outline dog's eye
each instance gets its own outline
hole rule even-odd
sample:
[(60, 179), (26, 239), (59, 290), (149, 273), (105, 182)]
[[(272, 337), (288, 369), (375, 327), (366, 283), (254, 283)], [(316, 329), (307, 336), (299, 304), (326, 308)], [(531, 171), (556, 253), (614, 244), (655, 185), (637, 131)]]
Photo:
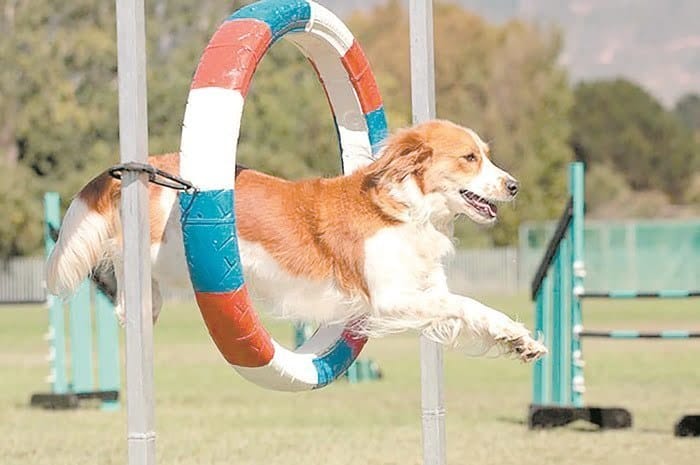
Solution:
[(477, 161), (477, 157), (472, 153), (469, 154), (463, 157), (466, 161), (471, 162), (475, 162)]

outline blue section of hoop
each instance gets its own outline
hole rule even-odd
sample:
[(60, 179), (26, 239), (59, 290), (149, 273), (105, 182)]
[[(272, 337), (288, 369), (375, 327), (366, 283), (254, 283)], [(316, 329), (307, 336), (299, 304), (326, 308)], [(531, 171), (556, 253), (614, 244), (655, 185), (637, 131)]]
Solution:
[(383, 106), (380, 106), (379, 108), (364, 115), (365, 116), (369, 133), (369, 139), (373, 154), (375, 154), (381, 149), (381, 144), (388, 134), (386, 118)]
[(237, 241), (234, 210), (234, 191), (229, 189), (200, 191), (191, 194), (184, 192), (179, 194), (181, 213), (181, 222), (186, 258), (194, 290), (198, 292), (228, 292), (238, 290), (244, 283)]
[(303, 30), (306, 26), (311, 16), (310, 7), (307, 1), (303, 0), (289, 1), (291, 0), (265, 0), (248, 5), (238, 10), (226, 19), (229, 21), (239, 19), (253, 19), (264, 21), (269, 27), (271, 31), (273, 41), (278, 39), (288, 32), (296, 30)]
[(356, 354), (353, 354), (352, 348), (345, 340), (341, 338), (335, 344), (328, 352), (314, 359), (313, 363), (316, 368), (318, 375), (318, 382), (314, 389), (323, 387), (329, 384), (345, 372), (355, 359)]

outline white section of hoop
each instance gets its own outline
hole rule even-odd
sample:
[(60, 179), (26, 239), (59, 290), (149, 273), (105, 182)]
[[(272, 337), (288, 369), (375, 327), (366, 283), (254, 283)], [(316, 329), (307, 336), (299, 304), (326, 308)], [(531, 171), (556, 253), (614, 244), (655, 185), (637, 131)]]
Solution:
[(326, 8), (316, 2), (309, 0), (310, 10), (310, 18), (307, 24), (306, 32), (322, 38), (325, 42), (333, 47), (336, 51), (338, 56), (344, 56), (351, 47), (354, 41), (354, 37), (351, 31), (347, 27), (336, 15)]
[(334, 345), (341, 338), (344, 328), (343, 324), (322, 327), (302, 346), (294, 352), (287, 349), (273, 340), (274, 354), (268, 365), (261, 367), (243, 367), (232, 365), (241, 376), (254, 383), (275, 390), (291, 392), (309, 390), (317, 386), (319, 382), (318, 371), (313, 361)]
[(237, 146), (240, 129), (244, 98), (239, 91), (215, 87), (204, 87), (190, 90), (186, 107), (181, 138), (180, 169), (180, 176), (191, 182), (200, 190), (232, 189), (234, 185)]
[(348, 174), (369, 163), (373, 160), (366, 119), (352, 84), (336, 50), (323, 38), (308, 32), (287, 34), (286, 38), (293, 43), (313, 62), (326, 89), (337, 125), (340, 140), (344, 174)]

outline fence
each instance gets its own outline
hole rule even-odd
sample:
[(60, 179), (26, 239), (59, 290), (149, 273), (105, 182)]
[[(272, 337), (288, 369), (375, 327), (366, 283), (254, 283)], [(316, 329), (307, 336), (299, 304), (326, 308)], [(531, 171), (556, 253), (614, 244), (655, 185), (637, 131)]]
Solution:
[[(478, 250), (460, 250), (450, 259), (448, 277), (451, 288), (456, 292), (475, 294), (484, 293), (514, 293), (526, 288), (527, 280), (519, 280), (517, 261), (518, 254), (516, 248), (497, 248)], [(0, 261), (0, 303), (45, 302), (44, 278), (45, 274), (45, 265), (43, 257), (14, 258), (4, 262)], [(186, 300), (192, 297), (191, 290), (161, 288), (165, 300)]]
[[(654, 291), (660, 289), (697, 289), (700, 285), (700, 219), (682, 221), (672, 220), (612, 221), (586, 221), (584, 233), (586, 264), (586, 292), (592, 292), (611, 289), (634, 289), (638, 291)], [(525, 223), (520, 227), (519, 276), (532, 277), (555, 227), (555, 223)]]
[(448, 281), (450, 289), (457, 293), (476, 295), (481, 294), (491, 294), (498, 293), (513, 294), (526, 288), (527, 280), (519, 280), (518, 251), (515, 247), (502, 247), (504, 248), (480, 249), (470, 249), (458, 250), (448, 263)]
[[(585, 230), (586, 255), (588, 267), (587, 290), (593, 291), (612, 288), (646, 290), (673, 288), (695, 289), (700, 285), (700, 220), (683, 221), (587, 222)], [(555, 226), (553, 222), (543, 223), (526, 223), (521, 226), (519, 247), (458, 250), (448, 263), (448, 281), (451, 289), (459, 293), (475, 295), (484, 294), (513, 294), (526, 291)], [(0, 261), (0, 303), (23, 302), (41, 302), (45, 300), (44, 281), (44, 259), (39, 256)], [(191, 290), (164, 289), (163, 293), (165, 300), (186, 300), (192, 297)]]
[(46, 299), (44, 278), (45, 274), (44, 269), (44, 261), (43, 257), (27, 257), (25, 258), (17, 258), (5, 261), (0, 261), (0, 303), (12, 303), (16, 302), (29, 303), (44, 302)]

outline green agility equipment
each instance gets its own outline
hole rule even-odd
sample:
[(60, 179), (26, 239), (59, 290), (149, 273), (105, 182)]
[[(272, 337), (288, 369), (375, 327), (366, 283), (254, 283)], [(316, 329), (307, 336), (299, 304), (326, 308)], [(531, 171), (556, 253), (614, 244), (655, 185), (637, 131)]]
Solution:
[[(569, 165), (569, 199), (535, 275), (532, 285), (532, 297), (535, 303), (535, 330), (543, 336), (551, 354), (535, 363), (533, 375), (533, 397), (529, 412), (528, 424), (532, 428), (547, 428), (563, 426), (577, 420), (585, 420), (604, 428), (624, 428), (632, 426), (632, 415), (628, 410), (618, 407), (592, 407), (584, 405), (583, 396), (585, 391), (583, 354), (581, 340), (585, 337), (617, 339), (685, 339), (700, 338), (700, 332), (682, 330), (648, 331), (626, 330), (584, 330), (582, 314), (582, 300), (594, 298), (619, 299), (642, 298), (688, 298), (700, 296), (700, 291), (672, 289), (651, 292), (631, 290), (615, 290), (600, 292), (586, 292), (584, 285), (585, 272), (584, 249), (584, 165), (579, 162)], [(697, 416), (685, 416), (677, 423), (675, 431), (677, 435), (700, 435), (700, 421), (693, 421)]]
[[(99, 399), (103, 410), (116, 410), (119, 406), (120, 372), (118, 324), (111, 298), (98, 288), (94, 282), (86, 279), (79, 287), (71, 299), (65, 302), (51, 295), (47, 297), (49, 312), (49, 326), (46, 338), (49, 344), (49, 374), (47, 378), (51, 388), (50, 392), (32, 394), (29, 405), (55, 409), (77, 408), (84, 399)], [(60, 199), (58, 193), (46, 193), (44, 197), (45, 213), (45, 244), (47, 257), (54, 248), (60, 226)], [(97, 380), (93, 379), (95, 371), (93, 352), (96, 352), (97, 370)], [(66, 306), (68, 310), (68, 324), (66, 329)]]

